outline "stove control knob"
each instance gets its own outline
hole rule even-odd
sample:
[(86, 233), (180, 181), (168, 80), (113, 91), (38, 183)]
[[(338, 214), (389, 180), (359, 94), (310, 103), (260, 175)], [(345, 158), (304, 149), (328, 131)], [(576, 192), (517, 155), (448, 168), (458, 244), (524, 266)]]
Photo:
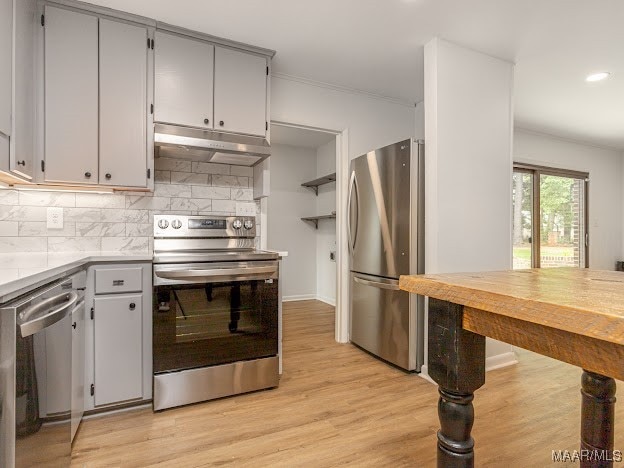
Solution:
[(161, 229), (165, 229), (169, 226), (169, 222), (165, 219), (162, 219), (158, 221), (158, 227)]
[(242, 223), (240, 219), (235, 219), (232, 224), (232, 227), (235, 229), (241, 229), (242, 225)]
[(180, 229), (182, 226), (182, 222), (180, 220), (176, 219), (172, 221), (171, 226), (175, 229)]
[(247, 231), (248, 230), (252, 229), (254, 225), (252, 220), (248, 220), (250, 219), (244, 221), (244, 227)]

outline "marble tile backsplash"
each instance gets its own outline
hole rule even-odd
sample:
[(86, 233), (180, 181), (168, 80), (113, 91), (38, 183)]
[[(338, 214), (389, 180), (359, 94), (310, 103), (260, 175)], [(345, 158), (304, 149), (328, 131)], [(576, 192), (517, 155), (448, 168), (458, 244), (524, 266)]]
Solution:
[[(155, 162), (155, 187), (153, 193), (130, 192), (117, 192), (113, 194), (98, 194), (81, 192), (71, 193), (64, 192), (0, 190), (0, 253), (11, 252), (121, 251), (150, 252), (153, 247), (153, 215), (158, 214), (215, 215), (226, 216), (253, 210), (256, 214), (256, 223), (260, 221), (258, 204), (253, 199), (253, 169), (249, 167), (185, 161), (163, 158), (157, 158)], [(64, 224), (62, 229), (47, 229), (47, 207), (63, 207)]]

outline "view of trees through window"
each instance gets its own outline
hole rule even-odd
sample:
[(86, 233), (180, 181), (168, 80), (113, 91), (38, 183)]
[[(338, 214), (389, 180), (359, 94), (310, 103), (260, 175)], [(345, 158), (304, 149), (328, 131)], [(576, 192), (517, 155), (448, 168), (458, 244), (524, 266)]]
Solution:
[[(537, 267), (585, 267), (585, 178), (545, 173), (535, 170), (516, 170), (513, 175), (513, 263), (514, 269)], [(538, 187), (533, 186), (537, 183)]]

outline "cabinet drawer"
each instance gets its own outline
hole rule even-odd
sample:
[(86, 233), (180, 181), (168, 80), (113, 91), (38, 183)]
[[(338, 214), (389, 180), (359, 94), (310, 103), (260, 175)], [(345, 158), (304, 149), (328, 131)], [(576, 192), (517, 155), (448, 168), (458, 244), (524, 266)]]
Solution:
[(99, 269), (95, 269), (95, 294), (102, 294), (120, 292), (138, 292), (142, 291), (142, 267), (127, 267), (129, 268)]

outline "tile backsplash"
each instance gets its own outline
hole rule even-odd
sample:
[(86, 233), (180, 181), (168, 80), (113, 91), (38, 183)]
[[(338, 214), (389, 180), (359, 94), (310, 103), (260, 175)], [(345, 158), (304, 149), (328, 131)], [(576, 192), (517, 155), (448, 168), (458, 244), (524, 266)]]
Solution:
[[(154, 193), (129, 192), (117, 192), (113, 194), (99, 194), (83, 192), (70, 193), (66, 192), (0, 190), (0, 253), (25, 252), (104, 251), (131, 251), (142, 253), (152, 251), (153, 215), (172, 213), (191, 215), (202, 214), (225, 216), (252, 211), (259, 213), (258, 205), (253, 199), (253, 169), (249, 167), (185, 161), (163, 158), (157, 158), (155, 162), (155, 184)], [(47, 207), (63, 207), (64, 224), (62, 229), (47, 229)]]

